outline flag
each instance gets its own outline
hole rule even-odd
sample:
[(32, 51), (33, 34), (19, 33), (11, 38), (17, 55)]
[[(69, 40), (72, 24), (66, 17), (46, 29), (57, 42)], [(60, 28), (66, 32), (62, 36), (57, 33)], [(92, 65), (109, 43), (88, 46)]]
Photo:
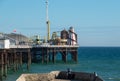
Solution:
[(16, 29), (14, 29), (13, 32), (16, 32)]

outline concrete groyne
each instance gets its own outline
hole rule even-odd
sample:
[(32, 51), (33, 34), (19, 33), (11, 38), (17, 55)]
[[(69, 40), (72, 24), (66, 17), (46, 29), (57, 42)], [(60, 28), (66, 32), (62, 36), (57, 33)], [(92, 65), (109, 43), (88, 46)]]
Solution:
[(95, 76), (95, 74), (93, 73), (77, 72), (73, 72), (70, 74), (74, 76), (70, 78), (69, 79), (66, 71), (53, 71), (49, 73), (35, 74), (23, 74), (15, 81), (103, 81), (99, 76)]

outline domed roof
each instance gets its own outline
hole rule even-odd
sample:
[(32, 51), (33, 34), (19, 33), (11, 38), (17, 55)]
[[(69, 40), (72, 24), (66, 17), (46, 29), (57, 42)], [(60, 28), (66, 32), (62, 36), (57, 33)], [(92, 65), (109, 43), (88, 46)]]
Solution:
[(9, 38), (10, 38), (20, 41), (24, 41), (26, 42), (30, 39), (24, 35), (15, 33), (11, 33), (9, 34), (4, 34)]

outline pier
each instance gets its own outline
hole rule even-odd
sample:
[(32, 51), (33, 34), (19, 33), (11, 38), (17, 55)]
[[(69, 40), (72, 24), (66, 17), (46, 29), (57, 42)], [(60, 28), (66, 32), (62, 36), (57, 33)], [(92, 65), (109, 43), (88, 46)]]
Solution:
[(22, 66), (25, 62), (26, 64), (26, 68), (29, 72), (30, 68), (30, 66), (32, 62), (39, 63), (46, 63), (46, 64), (50, 62), (55, 63), (56, 63), (57, 58), (56, 57), (58, 54), (59, 52), (61, 55), (61, 61), (64, 61), (62, 62), (67, 63), (67, 57), (69, 53), (71, 56), (71, 60), (75, 62), (76, 64), (78, 61), (78, 46), (76, 45), (36, 45), (32, 46), (22, 45), (17, 45), (15, 46), (10, 46), (10, 48), (8, 49), (0, 49), (0, 81), (2, 81), (4, 80), (2, 79), (7, 77), (7, 74), (8, 70), (13, 70), (11, 71), (16, 72), (21, 69), (22, 69)]
[[(78, 61), (78, 48), (79, 46), (77, 40), (77, 35), (74, 31), (74, 29), (75, 28), (71, 27), (70, 28), (68, 31), (64, 29), (65, 30), (60, 31), (58, 35), (58, 32), (53, 32), (51, 39), (49, 36), (47, 40), (45, 39), (40, 39), (40, 37), (38, 35), (34, 37), (36, 38), (31, 39), (32, 41), (28, 40), (31, 38), (25, 36), (21, 34), (17, 34), (13, 33), (9, 34), (1, 34), (0, 39), (0, 81), (4, 81), (2, 80), (7, 77), (8, 71), (11, 71), (16, 72), (23, 69), (22, 66), (26, 67), (26, 68), (29, 72), (30, 70), (31, 63), (42, 63), (40, 64), (46, 63), (44, 64), (53, 63), (53, 64), (55, 63), (59, 60), (63, 62), (64, 63), (68, 63), (68, 61), (73, 61), (71, 62), (77, 63)], [(58, 57), (60, 58), (57, 58)]]
[[(36, 38), (30, 39), (33, 41), (28, 41), (29, 38), (21, 34), (17, 34), (13, 33), (9, 34), (1, 34), (0, 41), (0, 81), (2, 81), (5, 77), (6, 79), (9, 70), (15, 72), (16, 72), (21, 69), (22, 71), (22, 67), (23, 65), (25, 66), (26, 64), (26, 68), (29, 72), (31, 64), (32, 63), (46, 63), (44, 64), (53, 63), (53, 64), (55, 63), (59, 60), (65, 63), (68, 63), (69, 60), (75, 63), (79, 62), (78, 61), (78, 48), (79, 46), (77, 40), (77, 35), (74, 31), (73, 27), (70, 27), (69, 31), (64, 30), (60, 31), (60, 35), (59, 37), (58, 32), (53, 32), (51, 39), (46, 39), (48, 40), (42, 39), (40, 39), (40, 37), (38, 35), (34, 37)], [(59, 59), (56, 57), (59, 56)]]
[[(25, 63), (27, 71), (28, 70), (30, 70), (30, 67), (31, 63), (51, 63), (56, 63), (56, 60), (58, 60), (57, 56), (60, 55), (59, 57), (62, 62), (67, 63), (68, 61), (69, 60), (76, 63), (78, 62), (78, 47), (79, 47), (77, 39), (77, 35), (75, 32), (73, 27), (72, 26), (68, 29), (70, 30), (63, 29), (62, 31), (54, 31), (51, 36), (50, 29), (50, 21), (48, 15), (48, 0), (46, 0), (46, 17), (47, 35), (46, 34), (44, 38), (42, 38), (38, 35), (36, 35), (32, 37), (28, 37), (18, 33), (16, 33), (16, 29), (14, 33), (6, 34), (8, 33), (0, 33), (0, 81), (7, 77), (8, 70), (12, 70), (15, 72), (22, 68), (23, 64)], [(68, 56), (70, 56), (70, 59), (69, 58), (68, 60)]]

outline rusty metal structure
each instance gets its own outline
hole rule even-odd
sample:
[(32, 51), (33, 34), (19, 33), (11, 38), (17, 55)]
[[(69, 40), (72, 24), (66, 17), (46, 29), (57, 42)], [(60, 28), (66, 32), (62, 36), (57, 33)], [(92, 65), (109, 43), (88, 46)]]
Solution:
[[(71, 57), (71, 60), (76, 63), (78, 62), (78, 53), (77, 49), (78, 51), (78, 46), (69, 46), (65, 45), (67, 46), (59, 45), (50, 45), (46, 46), (38, 47), (34, 47), (31, 49), (33, 60), (32, 58), (33, 62), (35, 61), (36, 62), (45, 63), (49, 63), (50, 62), (55, 63), (57, 59), (56, 56), (57, 58), (58, 52), (61, 56), (60, 58), (61, 60), (61, 61), (65, 62), (66, 64), (68, 60), (68, 58), (67, 60), (69, 53)], [(36, 57), (40, 56), (39, 57), (39, 58)]]

